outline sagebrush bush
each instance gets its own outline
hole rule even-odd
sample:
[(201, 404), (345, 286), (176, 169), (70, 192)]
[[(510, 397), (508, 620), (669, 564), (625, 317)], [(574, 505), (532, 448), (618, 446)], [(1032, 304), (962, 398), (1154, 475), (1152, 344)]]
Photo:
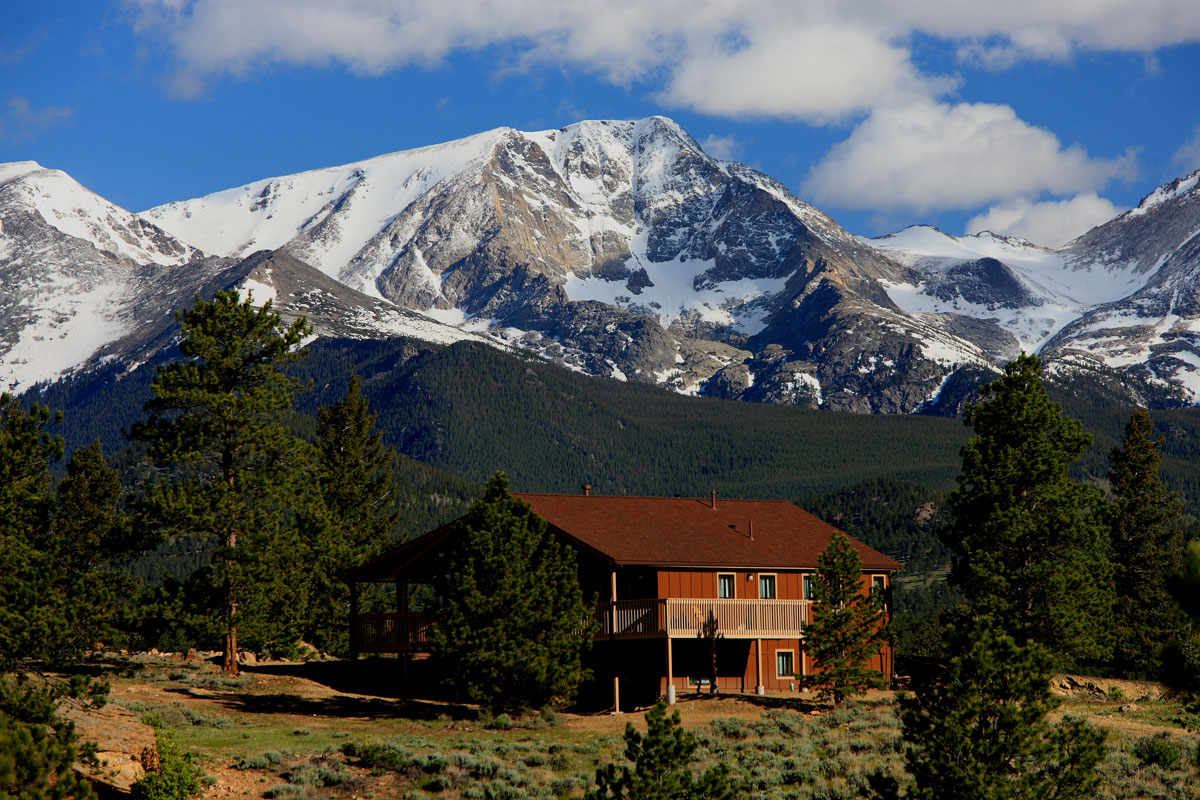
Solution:
[(132, 795), (137, 800), (184, 800), (198, 793), (201, 788), (201, 780), (204, 774), (195, 764), (192, 754), (181, 752), (171, 733), (161, 730), (156, 730), (157, 747), (159, 758), (159, 770), (149, 773), (132, 787)]
[(1178, 745), (1165, 733), (1160, 733), (1139, 740), (1134, 746), (1133, 751), (1135, 756), (1145, 765), (1155, 765), (1170, 769), (1180, 762), (1181, 755)]

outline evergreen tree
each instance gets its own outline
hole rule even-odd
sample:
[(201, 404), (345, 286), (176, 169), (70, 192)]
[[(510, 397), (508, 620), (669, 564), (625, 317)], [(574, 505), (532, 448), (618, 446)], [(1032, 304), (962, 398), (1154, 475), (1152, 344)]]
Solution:
[(1134, 413), (1126, 427), (1123, 445), (1110, 451), (1110, 477), (1113, 500), (1113, 514), (1111, 526), (1111, 550), (1116, 598), (1112, 621), (1115, 642), (1114, 665), (1121, 674), (1132, 677), (1149, 677), (1159, 669), (1158, 651), (1165, 645), (1179, 642), (1186, 632), (1186, 619), (1168, 589), (1168, 581), (1182, 566), (1183, 540), (1179, 522), (1181, 507), (1177, 497), (1163, 485), (1159, 474), (1164, 438), (1153, 438), (1153, 423), (1148, 412), (1141, 408)]
[(376, 419), (362, 396), (359, 375), (352, 374), (345, 398), (318, 411), (317, 448), (319, 456), (318, 479), (327, 519), (309, 527), (310, 569), (313, 581), (304, 623), (305, 640), (323, 651), (343, 655), (348, 651), (348, 620), (349, 594), (347, 585), (336, 577), (337, 572), (381, 553), (392, 540), (399, 516), (392, 464), (394, 449), (384, 445), (381, 434), (375, 430)]
[(504, 472), (490, 478), (483, 495), (451, 533), (432, 582), (437, 601), (430, 624), (430, 647), (448, 679), (465, 697), (491, 710), (520, 711), (569, 701), (586, 675), (581, 656), (591, 644), (593, 606), (583, 602), (574, 551), (558, 542), (528, 504), (512, 496)]
[[(224, 628), (223, 665), (226, 672), (237, 675), (238, 626), (244, 601), (250, 609), (296, 609), (291, 597), (255, 597), (256, 581), (279, 576), (283, 563), (270, 564), (270, 556), (295, 552), (296, 548), (279, 540), (293, 530), (303, 469), (312, 461), (310, 451), (285, 430), (280, 419), (290, 408), (298, 382), (282, 372), (281, 367), (303, 356), (300, 344), (311, 329), (302, 317), (286, 327), (268, 301), (259, 309), (232, 291), (218, 291), (211, 301), (197, 296), (194, 307), (176, 315), (183, 331), (179, 348), (184, 359), (158, 368), (152, 386), (154, 397), (144, 405), (150, 419), (134, 427), (133, 436), (149, 444), (151, 458), (183, 470), (183, 478), (168, 487), (152, 486), (148, 492), (159, 523), (169, 535), (213, 536), (219, 544), (212, 574), (222, 587)], [(279, 624), (294, 623), (294, 613)], [(276, 582), (268, 590), (288, 585)]]
[(106, 463), (100, 442), (96, 440), (92, 444), (78, 448), (67, 462), (67, 475), (59, 485), (52, 529), (56, 581), (61, 593), (72, 598), (77, 616), (73, 633), (79, 650), (99, 641), (111, 643), (123, 634), (117, 628), (127, 621), (121, 619), (140, 583), (125, 571), (113, 567), (120, 559), (145, 550), (151, 543), (136, 535), (121, 507), (122, 489), (117, 471)]
[(376, 415), (370, 411), (361, 393), (361, 382), (358, 374), (351, 374), (346, 398), (318, 411), (317, 445), (320, 457), (320, 485), (326, 508), (343, 530), (346, 543), (353, 551), (354, 561), (366, 554), (372, 554), (389, 545), (400, 511), (395, 507), (396, 491), (391, 463), (395, 453), (394, 448), (384, 445), (381, 432), (376, 430)]
[(1200, 541), (1193, 541), (1188, 544), (1181, 569), (1170, 578), (1169, 588), (1179, 606), (1191, 620), (1190, 630), (1186, 632), (1180, 647), (1182, 667), (1185, 671), (1185, 680), (1189, 682), (1193, 689), (1200, 688)]
[(51, 551), (50, 512), (52, 505), (49, 466), (63, 456), (62, 440), (50, 434), (50, 429), (61, 417), (36, 404), (27, 413), (13, 397), (3, 393), (0, 397), (0, 566), (0, 669), (10, 669), (19, 661), (62, 657), (71, 625), (65, 600), (57, 590), (54, 580), (55, 567)]
[(1094, 768), (1104, 757), (1105, 733), (1070, 717), (1054, 727), (1045, 718), (1059, 703), (1050, 693), (1051, 658), (1043, 647), (1032, 642), (1022, 647), (984, 616), (969, 621), (964, 631), (953, 634), (949, 648), (954, 654), (942, 675), (918, 687), (915, 695), (900, 694), (901, 717), (907, 750), (906, 765), (916, 785), (906, 796), (930, 800), (964, 796), (977, 800), (1068, 800), (1091, 797), (1102, 776)]
[(1112, 606), (1111, 568), (1104, 556), (1107, 544), (1103, 517), (1104, 493), (1070, 478), (1069, 467), (1093, 442), (1078, 421), (1063, 416), (1060, 406), (1050, 401), (1040, 378), (1041, 362), (1036, 356), (1022, 355), (1007, 365), (1003, 376), (981, 390), (982, 402), (968, 405), (965, 421), (976, 433), (962, 451), (963, 465), (958, 488), (950, 498), (953, 521), (942, 537), (956, 555), (950, 579), (976, 610), (998, 619), (1019, 642), (1030, 638), (1047, 646), (1063, 661), (1106, 658), (1111, 649), (1108, 628)]
[(819, 698), (837, 705), (847, 698), (863, 692), (868, 688), (880, 688), (886, 685), (882, 673), (869, 667), (870, 658), (880, 652), (886, 640), (885, 611), (882, 595), (874, 592), (864, 594), (861, 558), (845, 534), (836, 531), (819, 559), (813, 587), (812, 620), (806, 627), (802, 648), (815, 659), (816, 674), (804, 677), (805, 684), (819, 688)]
[(646, 712), (647, 732), (645, 736), (638, 733), (631, 723), (627, 723), (625, 734), (625, 757), (633, 766), (606, 765), (596, 771), (596, 788), (586, 795), (586, 800), (732, 800), (736, 795), (724, 763), (710, 769), (697, 778), (692, 774), (691, 765), (698, 743), (695, 737), (683, 728), (678, 710), (667, 716), (665, 705), (660, 702)]
[(57, 709), (63, 697), (78, 697), (94, 707), (102, 706), (108, 685), (93, 684), (81, 677), (39, 686), (26, 677), (0, 676), (0, 796), (19, 798), (23, 800), (91, 800), (95, 795), (89, 783), (74, 771), (77, 756), (95, 762), (94, 748), (79, 747), (72, 723), (58, 716)]

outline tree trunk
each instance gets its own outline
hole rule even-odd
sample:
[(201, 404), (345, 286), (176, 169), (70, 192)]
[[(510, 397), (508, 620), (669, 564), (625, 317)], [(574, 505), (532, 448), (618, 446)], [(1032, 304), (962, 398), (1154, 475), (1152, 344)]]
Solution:
[[(237, 676), (239, 672), (236, 619), (238, 605), (237, 600), (236, 585), (232, 570), (233, 558), (226, 556), (226, 617), (227, 629), (224, 641), (223, 663), (223, 671), (229, 676)], [(230, 553), (236, 547), (237, 539), (237, 532), (230, 532), (226, 539), (226, 546)]]

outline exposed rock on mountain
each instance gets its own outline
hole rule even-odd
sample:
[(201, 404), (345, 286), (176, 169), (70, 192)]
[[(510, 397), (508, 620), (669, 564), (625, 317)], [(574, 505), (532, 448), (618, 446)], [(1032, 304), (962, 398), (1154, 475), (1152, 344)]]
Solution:
[[(523, 347), (594, 374), (665, 384), (681, 391), (879, 411), (910, 411), (926, 399), (957, 361), (990, 361), (996, 332), (911, 319), (891, 301), (881, 282), (915, 281), (914, 272), (855, 238), (771, 179), (740, 164), (713, 159), (673, 121), (657, 117), (633, 122), (584, 122), (556, 131), (526, 133), (504, 128), (440, 146), (398, 153), (342, 167), (262, 181), (241, 188), (150, 210), (144, 216), (211, 251), (232, 256), (260, 247), (283, 249), (352, 287)], [(866, 362), (885, 372), (894, 367), (904, 378), (864, 379)], [(777, 343), (787, 351), (782, 359), (760, 350)]]
[(1112, 392), (1162, 406), (1194, 401), (1200, 389), (1200, 351), (1196, 350), (1200, 215), (1196, 175), (1161, 187), (1132, 210), (1056, 251), (988, 233), (957, 238), (920, 225), (880, 239), (856, 238), (772, 179), (741, 164), (712, 158), (672, 120), (654, 117), (637, 121), (590, 121), (540, 133), (501, 128), (457, 141), (255, 183), (131, 215), (88, 192), (66, 176), (28, 162), (0, 166), (0, 378), (13, 389), (103, 360), (123, 359), (132, 366), (171, 341), (173, 313), (196, 293), (236, 285), (292, 314), (307, 314), (321, 334), (363, 336), (411, 335), (440, 342), (474, 338), (529, 351), (588, 374), (663, 385), (681, 392), (870, 412), (901, 413), (959, 408), (976, 384), (1022, 350), (1045, 354), (1055, 379), (1117, 382)]

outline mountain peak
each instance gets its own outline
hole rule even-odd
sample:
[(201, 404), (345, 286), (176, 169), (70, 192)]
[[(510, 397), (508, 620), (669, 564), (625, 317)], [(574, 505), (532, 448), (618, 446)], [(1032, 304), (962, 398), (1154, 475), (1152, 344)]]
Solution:
[(1141, 216), (1157, 206), (1175, 199), (1194, 191), (1200, 181), (1200, 169), (1185, 177), (1176, 179), (1160, 186), (1141, 200), (1137, 206), (1126, 213), (1127, 217)]
[(0, 163), (0, 184), (36, 172), (43, 171), (46, 169), (36, 161), (28, 160), (26, 161), (20, 161), (4, 163)]

